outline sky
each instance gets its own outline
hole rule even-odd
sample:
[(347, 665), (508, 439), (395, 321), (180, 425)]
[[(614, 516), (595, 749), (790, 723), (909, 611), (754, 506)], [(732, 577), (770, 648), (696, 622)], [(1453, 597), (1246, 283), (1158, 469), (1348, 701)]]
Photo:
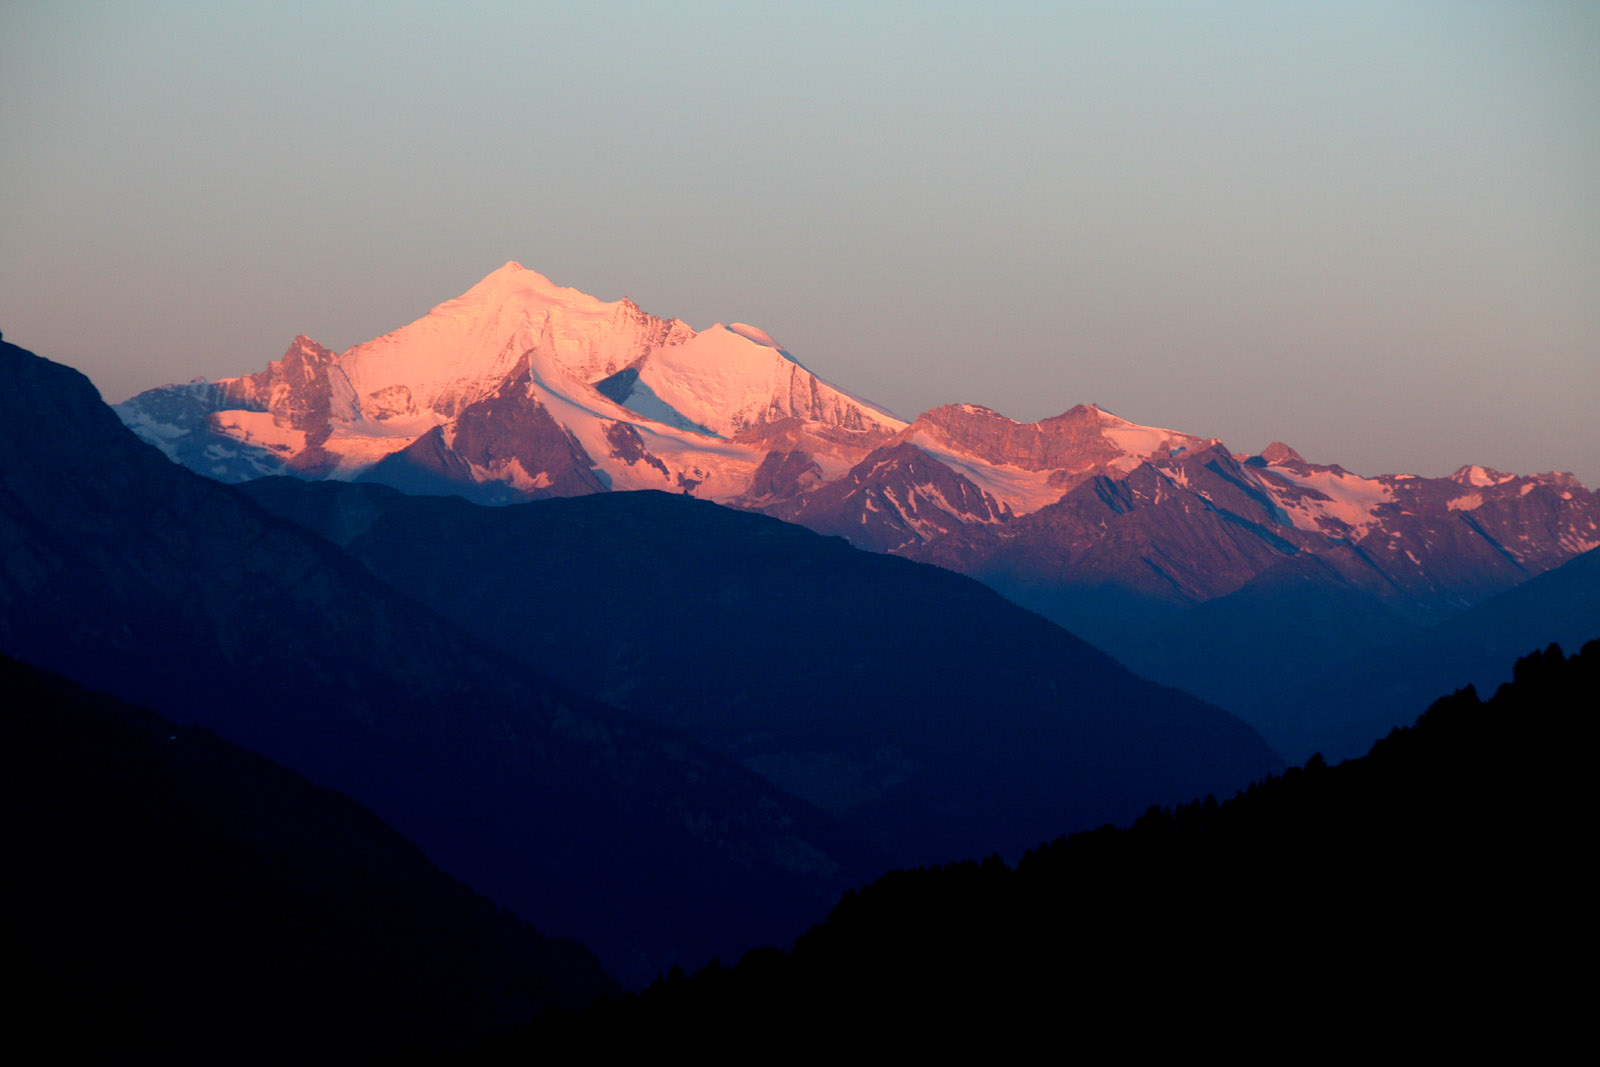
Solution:
[(608, 301), (626, 295), (657, 316), (760, 325), (814, 372), (907, 418), (939, 403), (972, 402), (1029, 421), (1090, 401), (1132, 420), (1220, 438), (1241, 453), (1284, 439), (1311, 460), (1363, 472), (1442, 475), (1468, 462), (1519, 472), (1567, 470), (1600, 485), (1600, 3), (910, 3), (255, 4), (6, 0), (0, 7), (0, 329), (8, 340), (84, 371), (111, 402), (161, 383), (258, 371), (300, 332), (340, 351), (414, 320), (510, 259)]

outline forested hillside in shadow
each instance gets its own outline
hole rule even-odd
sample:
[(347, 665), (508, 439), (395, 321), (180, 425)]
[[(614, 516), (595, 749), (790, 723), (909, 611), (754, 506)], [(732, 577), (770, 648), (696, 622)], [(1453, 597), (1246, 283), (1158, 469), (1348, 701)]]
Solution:
[(787, 953), (769, 947), (687, 977), (676, 974), (645, 991), (530, 1030), (471, 1061), (517, 1063), (561, 1049), (693, 1047), (719, 1057), (768, 1046), (824, 1049), (869, 1038), (873, 1046), (934, 1049), (954, 1040), (1006, 1044), (1010, 1033), (1053, 1032), (1069, 1045), (1278, 1047), (1279, 1038), (1314, 1046), (1383, 1031), (1439, 1046), (1512, 1035), (1529, 1051), (1556, 1040), (1578, 995), (1555, 964), (1584, 944), (1578, 870), (1592, 841), (1586, 743), (1600, 668), (1600, 641), (1569, 659), (1555, 646), (1519, 660), (1513, 680), (1485, 702), (1470, 688), (1439, 700), (1410, 728), (1396, 729), (1362, 758), (1329, 767), (1318, 756), (1223, 803), (1209, 797), (1174, 809), (1153, 809), (1129, 828), (1097, 830), (1042, 844), (1012, 869), (997, 859), (895, 872), (846, 897)]
[(0, 756), (8, 959), (22, 984), (10, 1000), (13, 1038), (50, 1060), (116, 1063), (352, 1063), (384, 1051), (465, 1045), (533, 1018), (550, 1005), (578, 1006), (619, 988), (586, 948), (544, 937), (432, 865), (420, 851), (361, 805), (195, 727), (187, 727), (0, 655), (6, 743)]

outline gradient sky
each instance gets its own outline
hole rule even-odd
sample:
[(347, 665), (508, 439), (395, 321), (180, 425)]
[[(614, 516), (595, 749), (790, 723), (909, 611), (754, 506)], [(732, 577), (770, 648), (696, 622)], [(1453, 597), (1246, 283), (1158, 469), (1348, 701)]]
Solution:
[(1565, 468), (1600, 486), (1600, 3), (952, 4), (402, 4), (84, 3), (7, 0), (0, 4), (0, 327), (7, 339), (85, 371), (110, 401), (162, 382), (259, 370), (301, 331), (338, 350), (407, 323), (510, 259), (610, 301), (626, 294), (655, 315), (761, 325), (814, 371), (907, 417), (942, 402), (973, 401), (1030, 420), (1091, 400), (1130, 419), (1223, 438), (1237, 452), (1285, 439), (1309, 458), (1361, 471), (1443, 474), (1468, 461), (1520, 472)]

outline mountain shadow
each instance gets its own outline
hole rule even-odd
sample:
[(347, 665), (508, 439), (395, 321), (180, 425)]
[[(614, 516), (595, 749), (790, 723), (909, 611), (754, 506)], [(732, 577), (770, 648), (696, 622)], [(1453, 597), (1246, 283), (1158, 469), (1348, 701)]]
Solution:
[(1331, 662), (1306, 674), (1297, 685), (1263, 697), (1244, 711), (1285, 752), (1298, 759), (1320, 749), (1328, 758), (1345, 758), (1364, 751), (1377, 737), (1414, 716), (1437, 693), (1468, 685), (1490, 692), (1511, 677), (1510, 665), (1519, 651), (1533, 644), (1577, 647), (1600, 636), (1600, 549), (1594, 549), (1393, 645), (1360, 657)]
[(1209, 797), (1173, 808), (1153, 808), (1129, 828), (1097, 830), (1058, 839), (1027, 853), (1013, 870), (996, 858), (892, 873), (842, 899), (829, 917), (785, 952), (770, 947), (688, 977), (673, 975), (643, 993), (549, 1022), (458, 1062), (513, 1063), (530, 1051), (622, 1051), (685, 1040), (717, 1059), (778, 1034), (800, 1055), (842, 1045), (904, 1052), (1007, 1047), (1020, 1035), (1051, 1031), (1077, 1049), (1280, 1054), (1291, 1048), (1504, 1049), (1540, 1057), (1559, 1054), (1577, 1034), (1587, 993), (1570, 975), (1589, 937), (1585, 849), (1594, 806), (1588, 786), (1588, 718), (1600, 680), (1600, 641), (1568, 659), (1555, 647), (1519, 660), (1513, 681), (1484, 703), (1471, 688), (1437, 701), (1413, 727), (1396, 730), (1362, 758), (1331, 767), (1318, 756), (1221, 804)]
[(573, 942), (547, 940), (430, 864), (421, 852), (360, 805), (217, 738), (0, 656), (0, 688), (5, 692), (3, 770), (8, 956), (14, 974), (26, 976), (12, 996), (13, 1041), (56, 1059), (159, 1063), (343, 1063), (413, 1050), (472, 1044), (556, 1006), (575, 1007), (620, 990), (588, 951)]
[(970, 579), (927, 565), (862, 551), (793, 525), (682, 496), (651, 492), (615, 493), (487, 509), (458, 499), (410, 497), (380, 486), (303, 482), (279, 477), (240, 487), (263, 506), (327, 536), (384, 581), (408, 593), (475, 635), (580, 691), (685, 733), (815, 804), (871, 840), (897, 865), (933, 862), (1000, 849), (1010, 856), (1052, 834), (1132, 818), (1152, 802), (1173, 803), (1204, 792), (1229, 792), (1283, 766), (1253, 730), (1219, 709), (1140, 679), (1082, 641)]

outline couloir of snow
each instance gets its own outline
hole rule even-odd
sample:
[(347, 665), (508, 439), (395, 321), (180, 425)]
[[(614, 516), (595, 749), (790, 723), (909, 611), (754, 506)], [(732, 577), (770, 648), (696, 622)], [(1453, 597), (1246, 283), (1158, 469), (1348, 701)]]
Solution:
[(123, 423), (141, 439), (159, 449), (170, 460), (177, 461), (177, 444), (191, 433), (191, 429), (156, 419), (147, 410), (132, 404), (131, 400), (114, 407)]

